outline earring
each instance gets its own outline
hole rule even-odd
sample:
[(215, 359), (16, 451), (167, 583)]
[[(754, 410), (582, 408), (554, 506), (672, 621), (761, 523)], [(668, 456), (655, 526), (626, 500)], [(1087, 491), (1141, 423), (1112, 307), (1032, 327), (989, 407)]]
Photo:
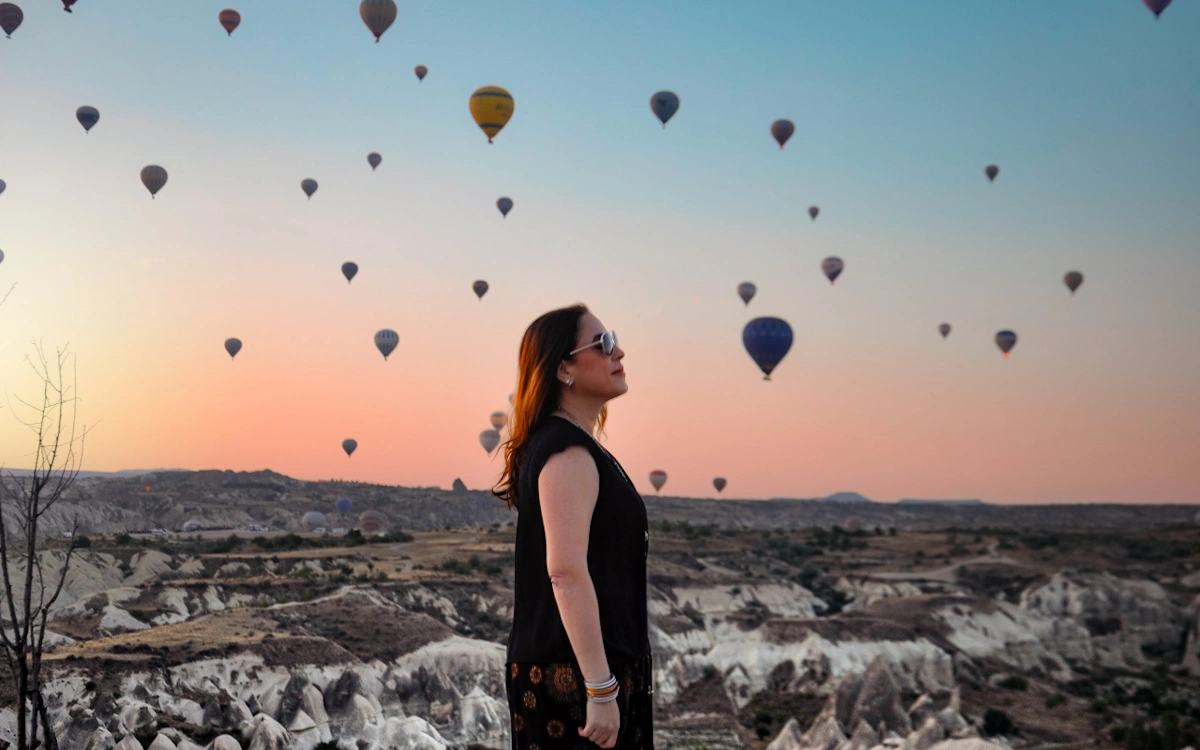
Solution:
[(565, 384), (569, 389), (573, 384), (573, 379), (569, 377), (565, 380)]

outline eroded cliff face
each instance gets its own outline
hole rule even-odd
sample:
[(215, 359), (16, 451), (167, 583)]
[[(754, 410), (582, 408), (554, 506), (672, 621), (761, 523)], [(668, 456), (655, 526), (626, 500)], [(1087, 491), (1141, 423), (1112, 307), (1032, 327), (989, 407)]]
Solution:
[[(346, 749), (508, 747), (509, 716), (503, 682), (504, 646), (513, 603), (506, 578), (460, 562), (468, 554), (504, 551), (478, 530), (455, 539), (460, 563), (434, 562), (451, 547), (446, 538), (374, 549), (301, 550), (278, 554), (216, 554), (138, 549), (81, 550), (52, 621), (56, 645), (48, 663), (48, 696), (61, 750), (234, 750), (308, 749), (333, 740)], [(735, 548), (726, 558), (691, 555), (661, 562), (652, 578), (650, 610), (659, 747), (770, 747), (774, 750), (991, 750), (1002, 738), (981, 739), (983, 696), (1007, 696), (1001, 682), (1021, 675), (1035, 686), (1011, 708), (1035, 710), (1048, 694), (1062, 690), (1075, 702), (1065, 710), (1085, 717), (1089, 699), (1072, 692), (1080, 682), (1115, 669), (1133, 693), (1140, 675), (1159, 665), (1182, 677), (1200, 675), (1200, 577), (1046, 567), (991, 552), (944, 566), (840, 570), (811, 556), (792, 576), (736, 567), (754, 551)], [(15, 712), (0, 708), (0, 739), (12, 741)], [(999, 570), (980, 587), (978, 569)]]

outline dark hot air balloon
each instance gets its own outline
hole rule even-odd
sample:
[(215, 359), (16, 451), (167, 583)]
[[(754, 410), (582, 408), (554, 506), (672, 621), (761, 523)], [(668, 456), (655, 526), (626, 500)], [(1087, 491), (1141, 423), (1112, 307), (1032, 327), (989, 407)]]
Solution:
[(231, 359), (235, 357), (242, 347), (242, 342), (237, 338), (228, 338), (224, 343), (224, 348), (231, 357)]
[(829, 256), (822, 261), (821, 267), (823, 272), (829, 279), (832, 285), (840, 275), (844, 268), (844, 263), (838, 256)]
[(779, 119), (772, 123), (770, 130), (771, 134), (779, 144), (781, 151), (785, 144), (793, 134), (795, 129), (794, 123), (787, 119)]
[(418, 65), (414, 67), (414, 72), (419, 81), (423, 81), (426, 76), (428, 72), (428, 68), (424, 65)]
[(745, 326), (742, 337), (744, 346), (750, 356), (764, 373), (764, 380), (770, 380), (770, 374), (790, 350), (793, 340), (793, 333), (789, 324), (780, 318), (770, 317), (761, 317), (752, 320)]
[(815, 221), (820, 212), (819, 206), (809, 206), (808, 213), (812, 220)]
[(1080, 272), (1076, 271), (1071, 271), (1064, 275), (1064, 282), (1073, 295), (1083, 282), (1084, 278)]
[(64, 8), (63, 8), (65, 12), (71, 13), (73, 12), (71, 8), (76, 2), (78, 0), (62, 0)]
[(482, 280), (478, 280), (473, 283), (472, 287), (480, 301), (487, 292), (489, 288), (488, 282)]
[(985, 175), (988, 177), (989, 181), (994, 181), (999, 172), (999, 167), (993, 164), (989, 165), (985, 168)]
[(951, 331), (951, 325), (947, 323), (943, 323), (939, 325), (938, 329), (944, 339), (948, 336)]
[(499, 431), (492, 429), (488, 429), (482, 431), (479, 435), (479, 439), (482, 446), (489, 455), (500, 442), (501, 438)]
[(397, 333), (390, 329), (382, 329), (374, 335), (374, 342), (377, 348), (381, 353), (386, 361), (388, 356), (392, 353), (397, 346), (399, 338)]
[(674, 92), (664, 90), (656, 93), (650, 98), (650, 104), (652, 111), (662, 123), (664, 130), (668, 120), (675, 114), (679, 107), (680, 101), (678, 97)]
[(148, 165), (142, 169), (140, 174), (141, 180), (153, 198), (160, 191), (167, 181), (168, 176), (166, 170), (160, 166), (154, 165)]
[(725, 478), (721, 477), (717, 477), (713, 479), (713, 485), (718, 493), (722, 492), (725, 487), (727, 483)]
[(349, 283), (358, 272), (358, 265), (353, 262), (347, 262), (342, 265), (341, 269), (343, 274)]
[(756, 285), (751, 282), (744, 282), (738, 285), (737, 290), (738, 295), (744, 302), (747, 306), (756, 293)]
[(1171, 4), (1172, 0), (1143, 0), (1144, 5), (1155, 15), (1156, 19), (1164, 12), (1167, 7)]
[(394, 0), (363, 0), (360, 4), (360, 17), (376, 39), (376, 43), (380, 42), (381, 37), (393, 23), (397, 15), (397, 7)]
[(23, 12), (21, 8), (14, 3), (4, 2), (0, 4), (0, 27), (4, 32), (7, 38), (11, 38), (11, 34), (20, 26), (23, 20)]
[(513, 207), (513, 202), (511, 198), (506, 197), (502, 197), (497, 200), (496, 204), (503, 217), (506, 217)]
[(301, 181), (301, 186), (304, 193), (311, 199), (311, 196), (317, 191), (318, 187), (317, 181), (311, 178), (306, 178)]
[(342, 441), (342, 448), (349, 458), (357, 447), (357, 441), (353, 439), (348, 438)]
[(995, 337), (995, 342), (1002, 352), (1004, 357), (1007, 358), (1010, 351), (1015, 345), (1017, 341), (1017, 336), (1014, 332), (1007, 330), (1002, 330), (997, 333)]
[(239, 25), (241, 21), (241, 17), (238, 11), (231, 9), (225, 9), (219, 12), (218, 18), (220, 25), (226, 30), (228, 35), (231, 36), (233, 32)]
[(380, 154), (376, 152), (372, 152), (367, 155), (367, 160), (373, 171), (377, 170), (376, 169), (382, 161), (382, 158)]
[(344, 513), (350, 511), (353, 505), (352, 501), (346, 497), (340, 497), (336, 502), (336, 507), (338, 511)]
[(89, 132), (91, 128), (95, 126), (100, 118), (100, 114), (95, 107), (85, 105), (78, 108), (76, 112), (76, 117), (78, 121), (84, 128), (85, 132)]

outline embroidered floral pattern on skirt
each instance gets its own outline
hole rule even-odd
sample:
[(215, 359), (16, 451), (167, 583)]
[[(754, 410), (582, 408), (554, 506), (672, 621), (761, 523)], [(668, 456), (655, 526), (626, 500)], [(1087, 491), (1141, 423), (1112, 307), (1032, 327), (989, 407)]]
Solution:
[[(579, 730), (585, 726), (587, 702), (583, 676), (575, 663), (513, 663), (508, 665), (506, 687), (512, 718), (512, 750), (596, 750), (597, 744), (579, 736)], [(637, 662), (612, 666), (621, 688), (616, 702), (621, 716), (621, 725), (615, 747), (621, 750), (653, 750), (653, 697), (652, 658), (648, 655)]]

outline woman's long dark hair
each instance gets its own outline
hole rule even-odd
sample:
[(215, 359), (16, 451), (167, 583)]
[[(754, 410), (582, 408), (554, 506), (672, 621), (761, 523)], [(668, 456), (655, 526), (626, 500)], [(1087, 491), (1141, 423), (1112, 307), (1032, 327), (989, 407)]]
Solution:
[[(546, 312), (531, 323), (524, 333), (519, 350), (518, 379), (513, 401), (513, 412), (508, 423), (509, 436), (503, 445), (505, 468), (491, 492), (504, 500), (510, 510), (518, 506), (519, 469), (529, 440), (535, 429), (559, 407), (562, 385), (556, 376), (560, 362), (572, 359), (567, 353), (576, 348), (580, 318), (589, 311), (586, 305), (579, 304)], [(602, 431), (607, 417), (607, 406), (600, 411), (598, 427)]]

